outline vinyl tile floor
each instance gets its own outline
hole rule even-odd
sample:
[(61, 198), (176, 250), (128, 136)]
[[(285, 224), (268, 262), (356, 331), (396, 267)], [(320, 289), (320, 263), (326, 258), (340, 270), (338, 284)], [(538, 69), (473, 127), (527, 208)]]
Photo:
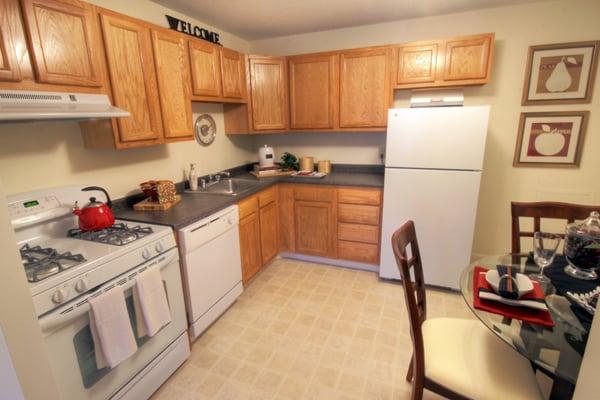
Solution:
[[(153, 396), (152, 400), (259, 399), (373, 399), (410, 399), (410, 385), (405, 379), (412, 349), (403, 290), (399, 283), (380, 281), (376, 273), (278, 258), (252, 280), (235, 304), (193, 344), (190, 357)], [(459, 294), (438, 290), (427, 290), (428, 317), (448, 316), (466, 318), (474, 318)], [(436, 394), (426, 393), (425, 399), (440, 399)]]

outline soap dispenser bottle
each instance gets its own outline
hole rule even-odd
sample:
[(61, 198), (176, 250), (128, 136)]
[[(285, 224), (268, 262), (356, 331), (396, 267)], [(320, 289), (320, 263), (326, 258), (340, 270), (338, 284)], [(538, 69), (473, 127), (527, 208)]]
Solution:
[(189, 180), (189, 185), (190, 189), (194, 191), (198, 189), (198, 174), (194, 163), (190, 163)]

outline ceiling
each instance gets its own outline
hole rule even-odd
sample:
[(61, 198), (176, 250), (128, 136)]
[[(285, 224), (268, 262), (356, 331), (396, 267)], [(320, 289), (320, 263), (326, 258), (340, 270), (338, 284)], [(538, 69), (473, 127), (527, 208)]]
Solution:
[(528, 3), (540, 0), (294, 0), (290, 1), (272, 0), (151, 0), (169, 8), (249, 40), (261, 39), (301, 33), (312, 32), (412, 18), (445, 14), (478, 9)]

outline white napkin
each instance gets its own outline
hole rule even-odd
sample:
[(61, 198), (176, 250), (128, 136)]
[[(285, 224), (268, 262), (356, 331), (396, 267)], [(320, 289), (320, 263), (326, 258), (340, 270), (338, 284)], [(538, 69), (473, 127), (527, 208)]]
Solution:
[(505, 298), (495, 293), (484, 290), (479, 290), (479, 297), (482, 299), (496, 301), (508, 305), (525, 307), (544, 311), (548, 311), (547, 305), (541, 301), (520, 299), (516, 300), (510, 299)]
[(135, 285), (133, 289), (133, 296), (137, 327), (137, 333), (138, 337), (148, 336), (152, 337), (165, 325), (171, 322), (171, 316), (167, 299), (159, 269), (155, 267), (142, 273), (137, 276)]
[(125, 301), (123, 290), (119, 287), (115, 287), (107, 292), (88, 300), (90, 307), (89, 317), (90, 319), (90, 327), (94, 344), (97, 368), (100, 369), (107, 366), (113, 368), (132, 355), (137, 351), (137, 345), (133, 333)]

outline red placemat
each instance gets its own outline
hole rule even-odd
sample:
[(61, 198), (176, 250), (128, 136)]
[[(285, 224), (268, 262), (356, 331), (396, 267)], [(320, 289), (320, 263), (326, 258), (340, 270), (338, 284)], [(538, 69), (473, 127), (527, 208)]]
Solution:
[[(512, 306), (489, 300), (480, 299), (479, 294), (479, 289), (482, 288), (493, 291), (486, 279), (484, 274), (489, 270), (479, 266), (475, 266), (473, 273), (473, 303), (475, 308), (504, 316), (509, 318), (518, 319), (530, 323), (537, 324), (548, 327), (555, 326), (549, 311), (536, 310), (524, 307)], [(526, 299), (544, 299), (544, 294), (538, 282), (533, 281), (534, 290), (521, 298)]]

